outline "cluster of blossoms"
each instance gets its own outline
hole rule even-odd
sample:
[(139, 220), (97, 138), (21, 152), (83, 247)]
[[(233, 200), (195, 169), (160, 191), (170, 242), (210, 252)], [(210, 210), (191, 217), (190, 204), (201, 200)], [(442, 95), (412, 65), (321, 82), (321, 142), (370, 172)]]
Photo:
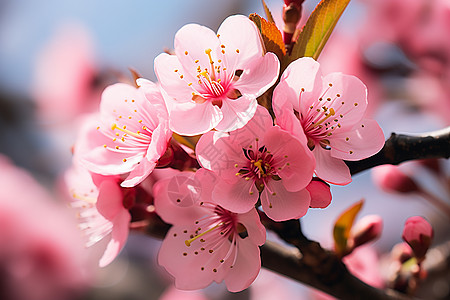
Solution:
[[(217, 34), (203, 26), (192, 24), (182, 27), (175, 36), (174, 55), (164, 53), (155, 58), (155, 70), (159, 83), (155, 84), (143, 78), (136, 80), (137, 87), (122, 83), (110, 86), (103, 91), (99, 113), (84, 123), (74, 149), (74, 167), (67, 173), (67, 182), (73, 198), (72, 205), (80, 210), (80, 224), (87, 234), (89, 246), (109, 235), (111, 239), (99, 264), (104, 266), (114, 259), (126, 242), (130, 226), (144, 225), (157, 214), (163, 221), (172, 225), (160, 249), (158, 261), (175, 279), (175, 286), (182, 289), (197, 289), (205, 287), (213, 281), (224, 282), (230, 291), (240, 291), (248, 287), (257, 276), (261, 266), (259, 248), (266, 240), (266, 231), (259, 218), (260, 213), (275, 221), (302, 218), (310, 207), (324, 208), (331, 202), (331, 195), (328, 183), (344, 185), (352, 180), (344, 160), (359, 160), (378, 152), (384, 144), (384, 137), (377, 123), (364, 118), (367, 101), (366, 86), (356, 77), (335, 73), (322, 76), (319, 63), (310, 58), (300, 58), (289, 65), (280, 78), (280, 62), (276, 55), (266, 51), (259, 30), (251, 20), (243, 16), (231, 16), (222, 23)], [(266, 109), (258, 104), (257, 99), (279, 80), (273, 92), (273, 110), (276, 122)], [(178, 143), (185, 136), (200, 136), (194, 150)], [(160, 172), (162, 168), (177, 169), (172, 172)]]

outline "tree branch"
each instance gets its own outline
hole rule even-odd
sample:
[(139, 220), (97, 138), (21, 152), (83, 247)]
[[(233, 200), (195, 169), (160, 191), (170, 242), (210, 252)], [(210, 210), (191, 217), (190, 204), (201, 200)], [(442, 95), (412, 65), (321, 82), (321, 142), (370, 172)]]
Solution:
[[(391, 290), (384, 291), (375, 288), (366, 284), (351, 274), (340, 260), (333, 252), (325, 250), (316, 242), (309, 240), (301, 234), (301, 238), (296, 238), (298, 232), (301, 233), (299, 220), (290, 220), (288, 221), (279, 223), (271, 221), (272, 226), (265, 222), (270, 229), (274, 229), (278, 224), (279, 226), (276, 232), (282, 233), (283, 237), (297, 246), (302, 249), (302, 254), (295, 248), (290, 249), (270, 241), (267, 241), (261, 248), (261, 254), (262, 266), (268, 269), (308, 285), (340, 299), (353, 299), (376, 300), (388, 299), (397, 300), (405, 300), (410, 298)], [(165, 223), (155, 214), (146, 229), (146, 234), (163, 239), (170, 226)]]
[(389, 139), (385, 143), (384, 147), (376, 154), (363, 160), (357, 161), (345, 161), (352, 175), (379, 165), (388, 164), (396, 165), (409, 160), (437, 158), (450, 158), (450, 127), (437, 131), (426, 133), (419, 136), (414, 136), (392, 133)]
[[(351, 274), (339, 258), (333, 252), (323, 249), (319, 243), (310, 240), (303, 235), (299, 220), (291, 220), (283, 222), (274, 222), (261, 213), (261, 219), (266, 228), (274, 231), (283, 239), (296, 248), (289, 248), (267, 241), (261, 248), (262, 266), (266, 268), (310, 286), (341, 299), (353, 299), (376, 300), (386, 299), (399, 300), (412, 299), (407, 296), (391, 290), (381, 290), (368, 285)], [(392, 133), (380, 152), (366, 159), (359, 161), (346, 161), (352, 175), (373, 167), (384, 164), (398, 164), (407, 160), (435, 158), (450, 158), (450, 127), (439, 131), (427, 133), (420, 136), (412, 136)], [(156, 214), (150, 221), (145, 233), (163, 239), (170, 226), (164, 223)]]

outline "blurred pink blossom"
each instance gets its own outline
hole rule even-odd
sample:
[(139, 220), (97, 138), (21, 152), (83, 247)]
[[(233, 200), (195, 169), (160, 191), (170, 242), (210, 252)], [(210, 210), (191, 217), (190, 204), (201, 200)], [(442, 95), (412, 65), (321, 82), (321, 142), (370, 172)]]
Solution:
[(116, 176), (103, 176), (97, 175), (97, 181), (101, 182), (97, 187), (94, 183), (91, 173), (79, 166), (75, 165), (66, 172), (65, 179), (67, 187), (72, 199), (71, 206), (78, 210), (79, 226), (86, 236), (86, 246), (89, 247), (109, 236), (109, 241), (99, 262), (99, 266), (103, 267), (111, 263), (121, 250), (127, 241), (131, 217), (128, 209), (124, 207), (123, 201), (124, 197), (119, 184), (121, 179)]
[(7, 158), (0, 156), (0, 179), (4, 188), (0, 189), (0, 287), (0, 298), (6, 300), (22, 300), (73, 299), (86, 286), (88, 277), (88, 270), (84, 264), (86, 259), (80, 237), (77, 231), (74, 218), (72, 223), (69, 212), (61, 206), (57, 205), (47, 192), (26, 172), (12, 165)]
[(343, 260), (349, 270), (352, 274), (368, 284), (378, 288), (383, 288), (384, 284), (379, 267), (379, 259), (375, 249), (369, 246), (364, 246), (356, 249), (350, 254), (344, 257)]
[(356, 224), (352, 227), (350, 235), (348, 242), (348, 247), (352, 250), (360, 246), (372, 241), (380, 237), (382, 232), (383, 226), (383, 221), (381, 217), (377, 215), (367, 215), (362, 218), (356, 222)]
[(418, 192), (419, 188), (415, 181), (409, 176), (402, 172), (397, 166), (391, 165), (381, 165), (383, 166), (378, 166), (372, 169), (372, 177), (375, 184), (382, 189), (387, 192), (409, 193), (414, 192)]
[(42, 120), (46, 122), (67, 122), (67, 119), (72, 119), (79, 114), (84, 112), (93, 111), (98, 105), (100, 92), (93, 87), (94, 79), (96, 75), (96, 67), (94, 62), (93, 47), (89, 34), (81, 27), (73, 25), (63, 27), (59, 30), (50, 43), (45, 47), (37, 58), (35, 76), (33, 86), (33, 94), (34, 98), (37, 102), (39, 115)]

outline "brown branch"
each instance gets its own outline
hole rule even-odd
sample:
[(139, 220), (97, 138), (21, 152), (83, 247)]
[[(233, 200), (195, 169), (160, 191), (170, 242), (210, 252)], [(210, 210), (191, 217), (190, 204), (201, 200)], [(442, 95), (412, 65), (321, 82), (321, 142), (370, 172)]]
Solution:
[(392, 133), (390, 138), (385, 143), (384, 147), (376, 154), (370, 157), (360, 161), (346, 161), (352, 175), (379, 165), (388, 164), (396, 165), (409, 160), (437, 158), (450, 158), (450, 127), (445, 128), (445, 129), (433, 132), (423, 134), (419, 136), (414, 136)]
[[(273, 271), (320, 290), (341, 299), (352, 299), (379, 300), (384, 299), (401, 300), (412, 299), (391, 290), (384, 291), (377, 289), (366, 284), (348, 272), (345, 266), (335, 254), (322, 248), (317, 242), (310, 241), (301, 234), (302, 238), (296, 238), (298, 232), (301, 232), (298, 220), (292, 220), (278, 223), (272, 221), (272, 226), (265, 222), (267, 226), (272, 229), (276, 226), (280, 225), (276, 231), (283, 232), (283, 237), (302, 249), (302, 255), (294, 248), (290, 249), (272, 242), (268, 240), (261, 248), (261, 254), (262, 266)], [(163, 238), (170, 227), (155, 215), (151, 220), (146, 230), (146, 234), (159, 238)]]

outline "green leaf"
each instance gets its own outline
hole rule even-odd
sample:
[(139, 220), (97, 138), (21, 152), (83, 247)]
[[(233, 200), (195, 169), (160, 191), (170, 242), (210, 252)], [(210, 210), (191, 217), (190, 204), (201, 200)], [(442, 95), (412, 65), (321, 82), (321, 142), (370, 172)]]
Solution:
[(311, 57), (317, 60), (322, 50), (329, 38), (339, 19), (350, 1), (351, 0), (322, 0), (314, 10), (308, 19), (291, 51), (290, 55), (285, 57), (284, 66), (285, 67), (291, 62), (303, 56)]
[(357, 214), (358, 214), (362, 207), (364, 200), (362, 199), (353, 205), (341, 214), (337, 220), (334, 226), (333, 234), (335, 245), (335, 250), (338, 255), (342, 257), (346, 254), (347, 250), (347, 241), (352, 227)]

